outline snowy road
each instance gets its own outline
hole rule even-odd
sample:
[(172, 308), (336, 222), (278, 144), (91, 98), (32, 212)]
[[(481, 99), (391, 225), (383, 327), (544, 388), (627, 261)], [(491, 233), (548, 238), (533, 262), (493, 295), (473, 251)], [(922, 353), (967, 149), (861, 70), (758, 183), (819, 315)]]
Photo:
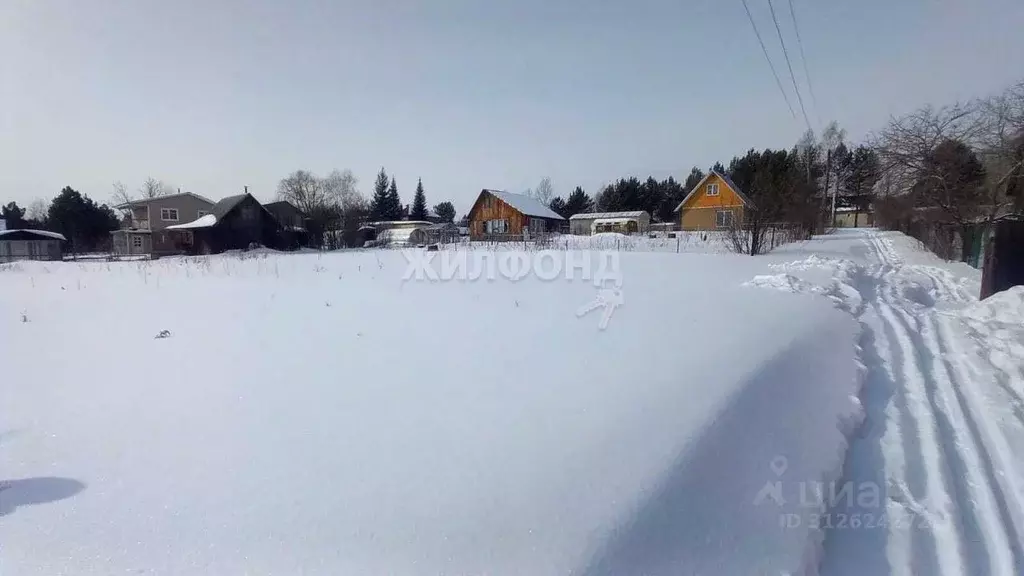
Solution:
[(855, 529), (829, 522), (822, 573), (830, 575), (875, 574), (1007, 575), (1024, 573), (1024, 507), (1019, 460), (1014, 458), (1024, 444), (1024, 399), (1022, 329), (1019, 322), (992, 320), (998, 313), (976, 301), (937, 260), (933, 265), (908, 263), (892, 240), (907, 238), (879, 232), (864, 232), (859, 240), (870, 245), (873, 259), (851, 282), (863, 301), (858, 313), (864, 330), (861, 345), (867, 376), (862, 395), (867, 417), (860, 436), (851, 444), (844, 478), (858, 494), (877, 489), (878, 501), (840, 502), (831, 512), (834, 518), (871, 518), (870, 527)]

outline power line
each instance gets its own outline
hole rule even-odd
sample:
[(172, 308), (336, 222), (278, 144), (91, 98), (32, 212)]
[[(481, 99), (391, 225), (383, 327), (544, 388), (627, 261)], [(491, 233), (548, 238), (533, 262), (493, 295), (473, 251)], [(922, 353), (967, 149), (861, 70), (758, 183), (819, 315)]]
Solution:
[(794, 110), (783, 87), (775, 68), (771, 60), (762, 38), (757, 28), (748, 6), (747, 0), (741, 0), (743, 4), (755, 34), (761, 47), (779, 89), (782, 94), (786, 104), (793, 117), (796, 118)]
[(797, 97), (799, 105), (806, 123), (808, 130), (813, 130), (809, 121), (799, 89), (797, 85), (795, 77), (784, 41), (780, 26), (775, 13), (772, 0), (768, 0), (772, 18), (775, 25), (782, 48), (786, 62)]
[(820, 113), (816, 100), (812, 85), (809, 69), (806, 58), (793, 3), (793, 0), (789, 0), (788, 2), (800, 53), (810, 96), (812, 101), (812, 105), (820, 125), (821, 124)]

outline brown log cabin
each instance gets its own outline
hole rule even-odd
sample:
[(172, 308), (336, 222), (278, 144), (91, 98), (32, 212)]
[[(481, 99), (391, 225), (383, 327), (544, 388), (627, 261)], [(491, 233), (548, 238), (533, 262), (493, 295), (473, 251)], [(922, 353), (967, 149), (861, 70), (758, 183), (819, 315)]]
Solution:
[(560, 232), (567, 222), (564, 218), (534, 198), (523, 195), (494, 190), (483, 189), (469, 213), (469, 232), (471, 240), (523, 240), (525, 231), (532, 237), (554, 232)]

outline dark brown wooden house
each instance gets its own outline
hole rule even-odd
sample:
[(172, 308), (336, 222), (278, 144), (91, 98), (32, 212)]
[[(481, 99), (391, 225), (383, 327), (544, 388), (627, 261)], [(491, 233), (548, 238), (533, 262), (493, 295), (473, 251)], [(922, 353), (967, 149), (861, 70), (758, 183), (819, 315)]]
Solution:
[(483, 189), (469, 213), (469, 231), (471, 240), (521, 240), (525, 237), (534, 237), (553, 232), (561, 232), (567, 224), (567, 220), (534, 198), (523, 195), (494, 190)]
[(288, 248), (293, 249), (310, 245), (310, 234), (307, 224), (309, 220), (304, 213), (288, 201), (281, 200), (262, 205), (276, 218), (283, 228), (283, 242)]
[(282, 226), (278, 220), (249, 193), (225, 198), (216, 203), (209, 214), (205, 215), (190, 223), (168, 227), (167, 229), (175, 234), (182, 250), (189, 254), (210, 254), (259, 246), (276, 249), (286, 249)]

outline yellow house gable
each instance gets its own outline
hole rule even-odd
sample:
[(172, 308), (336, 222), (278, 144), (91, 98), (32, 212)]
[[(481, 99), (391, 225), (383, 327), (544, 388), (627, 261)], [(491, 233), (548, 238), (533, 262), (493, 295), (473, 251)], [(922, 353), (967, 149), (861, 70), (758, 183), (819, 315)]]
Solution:
[(745, 202), (735, 190), (722, 178), (718, 174), (712, 173), (695, 188), (682, 203), (680, 208), (684, 209), (730, 207), (745, 206)]

